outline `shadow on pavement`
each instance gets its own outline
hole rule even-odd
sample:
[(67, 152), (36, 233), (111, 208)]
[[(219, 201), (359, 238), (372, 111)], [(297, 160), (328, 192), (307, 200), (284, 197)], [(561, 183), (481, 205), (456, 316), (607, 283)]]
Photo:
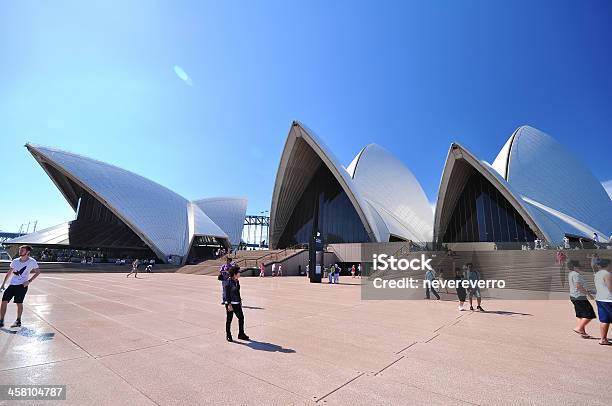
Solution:
[(245, 309), (260, 310), (264, 310), (265, 308), (254, 306), (247, 306), (243, 305), (242, 308)]
[(249, 342), (244, 342), (234, 341), (235, 344), (243, 345), (255, 350), (261, 351), (272, 352), (291, 353), (295, 353), (296, 351), (292, 349), (282, 347), (282, 346), (270, 343), (257, 341), (253, 340), (247, 341)]
[(517, 312), (503, 311), (486, 311), (483, 313), (492, 314), (503, 315), (508, 316), (512, 316), (516, 315), (523, 316), (534, 316), (531, 314)]
[(54, 338), (55, 334), (54, 332), (44, 333), (39, 333), (35, 330), (26, 327), (22, 327), (18, 329), (0, 328), (0, 330), (9, 334), (17, 335), (21, 335), (21, 336), (33, 338), (39, 341), (45, 341), (50, 340)]

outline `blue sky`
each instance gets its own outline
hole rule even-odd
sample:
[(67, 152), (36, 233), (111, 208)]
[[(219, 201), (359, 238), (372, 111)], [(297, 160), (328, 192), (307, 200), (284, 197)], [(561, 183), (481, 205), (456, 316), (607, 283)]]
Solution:
[(4, 180), (0, 195), (0, 229), (13, 230), (33, 219), (43, 228), (72, 218), (72, 213), (65, 200), (22, 145), (28, 141), (61, 148), (106, 161), (146, 176), (192, 199), (223, 195), (248, 196), (250, 214), (269, 209), (271, 193), (281, 151), (292, 119), (298, 119), (314, 130), (346, 165), (365, 144), (375, 142), (394, 152), (417, 176), (431, 201), (435, 199), (447, 148), (453, 140), (462, 143), (482, 158), (492, 161), (509, 135), (520, 125), (529, 124), (551, 134), (577, 154), (602, 182), (611, 179), (612, 111), (612, 3), (605, 1), (347, 1), (261, 2), (150, 1), (50, 2), (19, 1), (5, 2), (0, 13), (0, 134)]

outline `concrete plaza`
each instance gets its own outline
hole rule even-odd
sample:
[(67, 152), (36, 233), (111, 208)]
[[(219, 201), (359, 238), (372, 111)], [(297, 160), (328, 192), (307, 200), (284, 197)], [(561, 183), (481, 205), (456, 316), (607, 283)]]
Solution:
[[(358, 280), (343, 276), (340, 285), (310, 284), (302, 277), (241, 279), (247, 329), (253, 341), (226, 343), (220, 285), (215, 277), (177, 274), (141, 274), (141, 280), (127, 279), (123, 274), (45, 273), (32, 284), (27, 298), (21, 331), (0, 330), (0, 384), (67, 384), (67, 400), (59, 404), (98, 405), (277, 404), (374, 405), (528, 404), (535, 405), (568, 404), (611, 405), (612, 347), (599, 346), (596, 339), (583, 339), (571, 331), (575, 321), (570, 301), (484, 301), (486, 313), (458, 312), (455, 301), (361, 301)], [(11, 302), (6, 321), (9, 326), (15, 318), (15, 307)], [(590, 333), (598, 337), (597, 322), (588, 327)]]

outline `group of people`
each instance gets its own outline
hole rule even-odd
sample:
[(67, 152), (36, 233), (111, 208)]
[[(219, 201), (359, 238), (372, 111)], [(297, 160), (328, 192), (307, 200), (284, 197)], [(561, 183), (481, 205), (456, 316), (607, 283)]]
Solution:
[[(474, 296), (477, 303), (476, 310), (483, 312), (482, 303), (482, 297), (480, 287), (477, 286), (478, 281), (481, 280), (481, 273), (474, 268), (472, 263), (467, 263), (462, 268), (456, 267), (455, 270), (454, 280), (457, 281), (456, 294), (459, 302), (458, 311), (465, 311), (465, 306), (466, 298), (469, 298), (470, 310), (474, 311), (473, 302)], [(437, 298), (435, 299), (440, 301), (440, 296), (433, 286), (433, 281), (437, 280), (441, 282), (445, 280), (443, 269), (437, 275), (434, 269), (428, 269), (425, 274), (425, 288), (426, 300), (431, 299), (430, 293)], [(463, 280), (468, 280), (470, 285), (467, 289), (461, 285)], [(448, 287), (445, 292), (448, 293)]]
[[(134, 274), (134, 278), (137, 278), (138, 270), (141, 263), (141, 262), (137, 257), (132, 263), (132, 270), (125, 276), (128, 277), (133, 274)], [(150, 273), (152, 273), (153, 265), (155, 264), (155, 260), (150, 260), (148, 261), (144, 260), (143, 263), (146, 264), (145, 271), (145, 272)]]
[(328, 283), (331, 284), (338, 284), (339, 282), (340, 273), (341, 269), (339, 265), (335, 262), (328, 270)]
[(587, 332), (586, 327), (596, 316), (592, 305), (588, 299), (595, 300), (600, 324), (600, 345), (611, 345), (608, 336), (609, 327), (612, 320), (612, 275), (608, 269), (609, 262), (598, 261), (593, 270), (594, 274), (594, 278), (595, 292), (589, 291), (586, 284), (581, 268), (576, 264), (569, 262), (567, 266), (569, 270), (568, 277), (568, 283), (570, 295), (570, 299), (574, 307), (577, 324), (573, 331), (583, 338), (592, 338)]
[[(283, 276), (282, 264), (278, 264), (274, 263), (271, 266), (271, 275), (272, 277), (279, 276)], [(259, 268), (260, 272), (259, 276), (261, 277), (265, 277), (265, 265), (264, 263), (260, 263)]]

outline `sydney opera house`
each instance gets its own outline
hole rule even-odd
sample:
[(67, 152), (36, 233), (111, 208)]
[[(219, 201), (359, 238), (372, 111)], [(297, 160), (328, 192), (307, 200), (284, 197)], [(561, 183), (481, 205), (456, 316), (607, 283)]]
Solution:
[(290, 130), (281, 158), (273, 192), (270, 222), (270, 243), (272, 248), (281, 248), (308, 242), (314, 233), (319, 233), (326, 243), (353, 243), (409, 241), (422, 246), (428, 243), (470, 243), (489, 242), (510, 248), (539, 239), (550, 245), (561, 243), (566, 236), (570, 240), (591, 240), (595, 232), (604, 243), (612, 232), (612, 202), (601, 184), (580, 161), (549, 135), (528, 126), (519, 127), (510, 137), (492, 164), (478, 158), (462, 145), (452, 143), (443, 171), (434, 215), (422, 188), (410, 170), (390, 153), (377, 145), (371, 144), (362, 149), (347, 167), (343, 167), (321, 140), (310, 129), (295, 121)]
[[(273, 191), (270, 213), (269, 243), (271, 249), (281, 249), (309, 243), (316, 234), (327, 244), (409, 242), (421, 247), (440, 247), (446, 244), (477, 243), (495, 243), (496, 247), (516, 249), (537, 239), (550, 246), (559, 245), (564, 239), (576, 242), (591, 241), (595, 233), (605, 243), (612, 233), (612, 202), (602, 185), (582, 162), (549, 135), (528, 126), (520, 127), (512, 134), (491, 164), (477, 157), (461, 144), (451, 144), (442, 173), (435, 211), (431, 207), (423, 189), (411, 171), (390, 152), (375, 144), (366, 145), (347, 167), (343, 166), (320, 138), (299, 122), (293, 121), (282, 152)], [(10, 240), (8, 246), (27, 243), (34, 246), (58, 249), (65, 248), (102, 251), (108, 258), (129, 256), (182, 264), (192, 258), (206, 258), (215, 248), (239, 245), (248, 201), (242, 198), (211, 198), (191, 201), (158, 184), (126, 170), (86, 157), (50, 148), (27, 144), (27, 148), (64, 196), (77, 215), (73, 221)]]
[(217, 249), (239, 244), (246, 212), (247, 200), (243, 198), (213, 198), (190, 201), (165, 187), (134, 173), (100, 161), (75, 154), (47, 147), (27, 144), (27, 148), (54, 183), (76, 213), (75, 220), (7, 241), (9, 247), (24, 244), (56, 250), (73, 249), (88, 251), (94, 250), (107, 258), (151, 258), (163, 263), (183, 264), (190, 258), (207, 258)]

